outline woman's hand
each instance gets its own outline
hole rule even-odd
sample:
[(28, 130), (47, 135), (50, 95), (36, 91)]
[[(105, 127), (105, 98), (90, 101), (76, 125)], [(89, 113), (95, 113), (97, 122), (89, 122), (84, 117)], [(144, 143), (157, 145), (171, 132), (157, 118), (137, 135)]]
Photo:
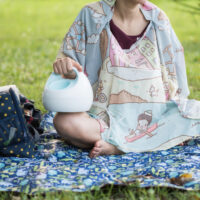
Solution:
[(53, 64), (53, 68), (55, 73), (58, 74), (60, 74), (64, 77), (62, 78), (74, 79), (76, 76), (76, 74), (72, 68), (73, 67), (74, 67), (79, 71), (81, 72), (82, 71), (82, 67), (79, 63), (68, 57), (64, 57), (66, 58), (60, 58), (56, 59), (56, 60)]

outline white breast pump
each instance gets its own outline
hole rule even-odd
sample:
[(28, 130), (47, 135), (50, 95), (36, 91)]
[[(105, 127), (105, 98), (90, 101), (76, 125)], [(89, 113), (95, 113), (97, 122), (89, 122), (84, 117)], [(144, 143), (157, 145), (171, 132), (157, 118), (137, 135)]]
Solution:
[(73, 69), (74, 70), (76, 74), (76, 78), (74, 79), (70, 79), (62, 78), (62, 76), (58, 74), (52, 73), (48, 79), (45, 86), (43, 93), (43, 104), (45, 108), (46, 109), (50, 111), (59, 112), (85, 112), (89, 110), (92, 105), (93, 101), (93, 91), (90, 83), (88, 79), (84, 73), (83, 72), (79, 72), (74, 66)]

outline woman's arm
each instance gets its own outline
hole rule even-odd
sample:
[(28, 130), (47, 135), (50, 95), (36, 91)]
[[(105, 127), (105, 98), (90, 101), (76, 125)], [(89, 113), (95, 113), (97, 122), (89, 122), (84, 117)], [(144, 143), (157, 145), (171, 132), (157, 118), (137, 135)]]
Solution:
[(66, 77), (67, 75), (67, 78), (75, 78), (75, 74), (71, 67), (74, 67), (78, 69), (78, 71), (82, 71), (84, 67), (85, 63), (85, 48), (86, 44), (85, 27), (84, 23), (85, 19), (85, 9), (83, 8), (71, 26), (64, 38), (55, 61), (53, 64), (53, 69), (55, 73), (61, 74)]

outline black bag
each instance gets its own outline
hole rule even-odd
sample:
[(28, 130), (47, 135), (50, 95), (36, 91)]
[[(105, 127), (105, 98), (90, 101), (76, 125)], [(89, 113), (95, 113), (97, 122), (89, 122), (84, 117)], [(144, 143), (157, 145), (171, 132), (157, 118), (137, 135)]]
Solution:
[(17, 96), (11, 86), (8, 90), (1, 91), (0, 94), (0, 156), (26, 157), (34, 157), (34, 154), (35, 140), (31, 134), (29, 132), (27, 126), (21, 106)]
[[(34, 101), (26, 98), (24, 95), (20, 94), (19, 96), (21, 107), (23, 111), (24, 116), (27, 123), (29, 132), (34, 136), (36, 131), (38, 135), (43, 133), (44, 131), (40, 124), (42, 120), (42, 114), (40, 110), (35, 108), (34, 103)], [(35, 139), (37, 139), (36, 137)]]

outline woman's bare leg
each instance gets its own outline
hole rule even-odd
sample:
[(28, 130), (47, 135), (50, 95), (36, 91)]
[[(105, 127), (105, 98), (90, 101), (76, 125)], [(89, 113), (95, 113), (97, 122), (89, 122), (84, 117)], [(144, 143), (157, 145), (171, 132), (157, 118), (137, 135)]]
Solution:
[(89, 148), (93, 147), (95, 142), (101, 139), (100, 131), (100, 127), (98, 121), (95, 119), (89, 116), (87, 113), (83, 112), (78, 112), (80, 113), (57, 113), (55, 117), (54, 118), (54, 126), (58, 133), (63, 139), (72, 144), (78, 147), (83, 148)]
[(64, 140), (70, 144), (71, 144), (80, 148), (92, 148), (92, 149), (89, 156), (92, 158), (102, 155), (121, 154), (122, 152), (118, 150), (115, 146), (106, 142), (102, 140), (100, 131), (100, 127), (99, 122), (95, 119), (91, 117), (85, 112), (82, 112), (78, 113), (57, 113), (54, 119), (54, 126), (58, 133)]

